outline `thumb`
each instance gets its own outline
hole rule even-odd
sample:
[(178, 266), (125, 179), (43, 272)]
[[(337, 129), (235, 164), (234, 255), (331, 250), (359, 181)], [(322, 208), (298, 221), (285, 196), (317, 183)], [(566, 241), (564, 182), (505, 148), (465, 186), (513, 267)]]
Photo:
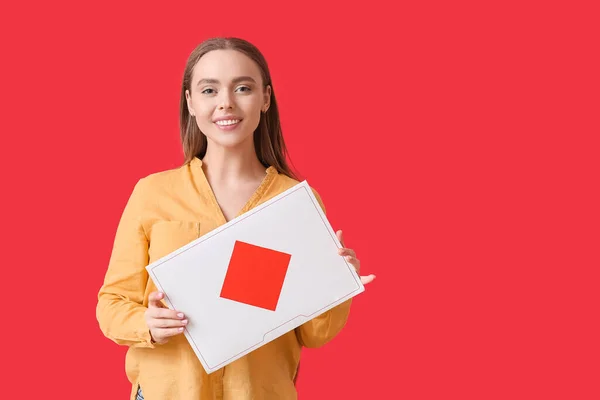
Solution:
[(345, 246), (343, 238), (343, 234), (342, 230), (338, 230), (336, 233), (336, 235), (342, 246), (342, 247), (346, 247)]
[(365, 285), (372, 282), (376, 277), (376, 276), (372, 274), (367, 276), (362, 276), (360, 277), (361, 281), (362, 284)]
[(148, 301), (148, 307), (151, 307), (164, 308), (163, 304), (159, 301), (164, 298), (164, 294), (160, 292), (153, 292), (149, 294)]

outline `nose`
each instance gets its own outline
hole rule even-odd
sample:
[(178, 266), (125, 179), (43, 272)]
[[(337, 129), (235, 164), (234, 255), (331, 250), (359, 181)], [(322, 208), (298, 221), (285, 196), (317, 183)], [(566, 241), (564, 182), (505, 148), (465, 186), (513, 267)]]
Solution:
[(233, 99), (231, 95), (228, 90), (223, 90), (222, 92), (221, 90), (221, 95), (219, 101), (219, 107), (217, 107), (221, 110), (230, 109), (232, 109), (234, 104)]

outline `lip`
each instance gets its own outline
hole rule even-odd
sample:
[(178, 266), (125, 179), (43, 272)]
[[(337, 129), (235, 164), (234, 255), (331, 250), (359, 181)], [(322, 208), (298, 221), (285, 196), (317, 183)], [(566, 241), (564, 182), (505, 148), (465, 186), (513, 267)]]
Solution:
[(242, 119), (243, 118), (232, 115), (226, 115), (228, 116), (224, 116), (218, 117), (213, 119), (213, 122), (216, 122), (226, 120), (237, 120), (241, 121)]
[[(242, 118), (236, 117), (238, 116), (228, 115), (229, 116), (224, 116), (213, 119), (213, 123), (216, 125), (219, 130), (224, 131), (233, 131), (237, 129), (240, 124), (242, 120)], [(225, 120), (236, 120), (239, 122), (229, 125), (219, 125), (218, 123), (219, 121), (223, 121)]]

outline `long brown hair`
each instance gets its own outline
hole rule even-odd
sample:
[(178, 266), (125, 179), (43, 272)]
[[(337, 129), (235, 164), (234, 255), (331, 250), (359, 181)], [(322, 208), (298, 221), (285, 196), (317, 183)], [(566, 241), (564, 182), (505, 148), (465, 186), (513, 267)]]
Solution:
[(189, 163), (195, 157), (202, 159), (206, 153), (207, 147), (207, 138), (200, 130), (195, 121), (189, 112), (185, 94), (186, 90), (192, 92), (191, 84), (193, 69), (202, 56), (211, 51), (229, 49), (239, 51), (253, 60), (259, 67), (264, 85), (263, 89), (270, 85), (271, 89), (270, 105), (266, 113), (261, 113), (260, 122), (254, 133), (254, 143), (257, 157), (264, 167), (273, 166), (281, 173), (298, 180), (297, 176), (288, 165), (286, 157), (289, 157), (282, 133), (278, 108), (267, 62), (262, 54), (254, 45), (243, 39), (230, 37), (218, 37), (209, 39), (201, 43), (191, 52), (185, 67), (181, 91), (180, 106), (180, 135), (185, 158), (184, 164)]

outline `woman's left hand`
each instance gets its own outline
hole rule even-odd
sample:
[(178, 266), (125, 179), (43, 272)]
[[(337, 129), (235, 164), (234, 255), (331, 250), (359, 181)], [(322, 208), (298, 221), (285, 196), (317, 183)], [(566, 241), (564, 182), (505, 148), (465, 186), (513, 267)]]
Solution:
[(366, 276), (360, 276), (360, 261), (356, 257), (356, 253), (351, 249), (346, 248), (343, 239), (343, 235), (341, 230), (337, 230), (336, 234), (339, 240), (343, 247), (338, 250), (338, 254), (345, 257), (346, 261), (353, 266), (357, 273), (360, 277), (362, 284), (365, 285), (373, 281), (377, 277), (373, 274)]

